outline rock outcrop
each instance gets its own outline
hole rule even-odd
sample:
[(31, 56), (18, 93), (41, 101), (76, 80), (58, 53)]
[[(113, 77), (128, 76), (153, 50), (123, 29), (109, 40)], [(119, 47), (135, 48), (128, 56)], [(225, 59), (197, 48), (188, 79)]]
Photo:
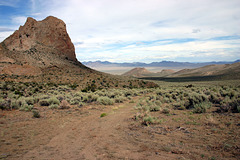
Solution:
[(59, 19), (51, 16), (41, 21), (37, 21), (32, 18), (28, 18), (24, 26), (22, 26), (9, 37), (0, 43), (0, 81), (32, 82), (36, 82), (52, 84), (68, 84), (71, 86), (78, 86), (79, 89), (83, 89), (87, 91), (112, 87), (124, 87), (131, 85), (131, 87), (156, 87), (156, 84), (149, 82), (144, 82), (136, 80), (132, 81), (127, 78), (121, 78), (99, 72), (87, 67), (76, 59), (74, 46), (67, 32), (65, 23)]
[(61, 57), (65, 58), (70, 60), (77, 61), (75, 53), (75, 49), (73, 44), (66, 30), (66, 24), (61, 20), (55, 17), (51, 16), (50, 16), (45, 19), (41, 21), (37, 21), (34, 19), (29, 17), (24, 25), (25, 26), (20, 26), (18, 30), (17, 30), (3, 42), (7, 48), (11, 51), (25, 51), (29, 50), (33, 48), (47, 48), (51, 49), (51, 52), (53, 52)]

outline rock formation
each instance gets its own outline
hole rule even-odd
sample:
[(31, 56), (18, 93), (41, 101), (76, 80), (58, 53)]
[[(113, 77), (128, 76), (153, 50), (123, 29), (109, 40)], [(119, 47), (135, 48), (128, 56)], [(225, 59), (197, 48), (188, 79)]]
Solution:
[(113, 87), (121, 87), (130, 85), (137, 87), (155, 87), (156, 84), (148, 82), (142, 83), (144, 82), (136, 80), (131, 81), (127, 78), (124, 79), (99, 72), (87, 67), (79, 62), (76, 58), (74, 46), (66, 30), (66, 25), (61, 19), (50, 16), (40, 22), (28, 17), (26, 23), (0, 44), (0, 81), (32, 82), (48, 83), (63, 84), (67, 84), (75, 86), (86, 91), (91, 90)]
[(50, 48), (52, 52), (53, 52), (61, 57), (71, 60), (76, 61), (75, 49), (73, 44), (66, 30), (66, 24), (61, 20), (52, 16), (50, 16), (45, 19), (41, 21), (37, 21), (34, 19), (29, 17), (24, 25), (25, 26), (20, 26), (18, 30), (17, 30), (3, 42), (7, 48), (11, 51), (25, 51), (29, 50), (33, 48)]

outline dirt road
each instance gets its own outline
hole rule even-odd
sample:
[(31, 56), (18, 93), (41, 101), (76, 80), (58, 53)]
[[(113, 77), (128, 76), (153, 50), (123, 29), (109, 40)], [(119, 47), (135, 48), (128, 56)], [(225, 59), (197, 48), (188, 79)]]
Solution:
[(129, 137), (131, 137), (128, 132), (129, 122), (133, 116), (135, 112), (133, 108), (134, 104), (129, 103), (118, 106), (112, 109), (107, 108), (107, 116), (103, 117), (99, 117), (102, 112), (98, 111), (94, 111), (88, 116), (79, 119), (79, 120), (62, 127), (65, 128), (57, 135), (53, 138), (45, 145), (43, 145), (32, 150), (23, 156), (23, 159), (52, 159), (56, 160), (63, 159), (70, 159), (74, 160), (81, 159), (144, 159), (159, 159), (161, 156), (161, 159), (168, 159), (166, 155), (162, 156), (158, 155), (154, 152), (150, 152), (143, 143), (132, 143), (132, 141), (129, 141)]

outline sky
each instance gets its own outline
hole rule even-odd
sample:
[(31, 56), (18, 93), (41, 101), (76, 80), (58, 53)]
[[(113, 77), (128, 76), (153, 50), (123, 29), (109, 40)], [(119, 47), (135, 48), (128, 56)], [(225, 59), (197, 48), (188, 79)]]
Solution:
[(98, 61), (96, 60), (115, 62), (144, 62), (146, 63), (163, 61), (195, 62), (218, 61), (232, 61), (240, 59), (240, 0), (0, 0), (0, 43), (26, 22), (27, 17), (32, 17), (38, 20), (42, 20), (50, 15), (62, 19), (66, 24), (68, 33), (75, 47), (77, 59), (80, 61)]

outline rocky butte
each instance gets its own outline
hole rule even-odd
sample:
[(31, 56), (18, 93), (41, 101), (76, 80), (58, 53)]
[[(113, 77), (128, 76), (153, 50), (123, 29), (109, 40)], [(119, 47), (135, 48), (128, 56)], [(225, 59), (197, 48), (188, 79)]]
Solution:
[(99, 89), (113, 87), (125, 87), (130, 85), (137, 87), (141, 86), (143, 87), (147, 86), (152, 87), (156, 85), (149, 82), (143, 82), (138, 80), (130, 81), (126, 78), (122, 78), (96, 71), (85, 66), (76, 59), (75, 50), (74, 46), (67, 32), (65, 23), (61, 20), (52, 16), (50, 16), (40, 22), (28, 17), (26, 23), (17, 30), (0, 44), (0, 80), (7, 81), (30, 82), (39, 82), (44, 83), (48, 82), (60, 84), (77, 84), (81, 88), (87, 88), (87, 90)]
[(55, 17), (51, 16), (50, 16), (45, 19), (41, 21), (37, 21), (33, 18), (29, 17), (24, 25), (25, 26), (20, 26), (18, 30), (17, 30), (9, 37), (5, 40), (4, 39), (4, 43), (9, 50), (12, 51), (24, 51), (28, 50), (32, 48), (39, 48), (39, 46), (52, 49), (53, 53), (70, 60), (76, 61), (75, 49), (73, 44), (66, 30), (66, 24), (61, 20)]

